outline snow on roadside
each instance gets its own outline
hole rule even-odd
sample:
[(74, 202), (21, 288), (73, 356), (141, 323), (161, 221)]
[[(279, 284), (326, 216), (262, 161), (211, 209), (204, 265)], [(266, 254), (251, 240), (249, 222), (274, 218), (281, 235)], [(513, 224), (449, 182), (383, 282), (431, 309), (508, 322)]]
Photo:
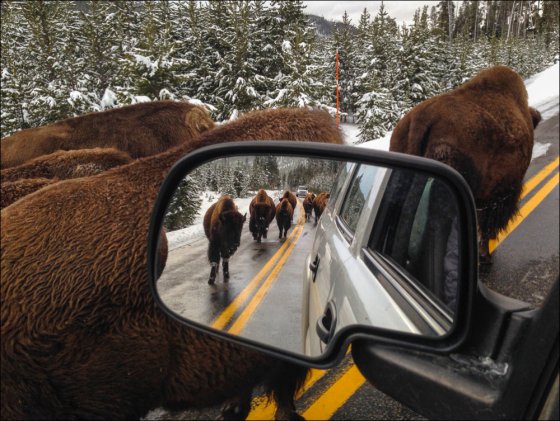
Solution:
[[(559, 72), (560, 63), (556, 63), (543, 71), (528, 78), (525, 81), (530, 106), (540, 111), (544, 121), (559, 113), (559, 81), (560, 77)], [(380, 138), (356, 145), (356, 146), (379, 150), (389, 151), (389, 143), (392, 131), (387, 133), (384, 137)], [(359, 130), (357, 125), (340, 124), (344, 134), (345, 142), (350, 145), (355, 144), (359, 140), (358, 136)], [(543, 144), (535, 141), (532, 155), (532, 159), (545, 155), (551, 145), (550, 143)]]
[(526, 89), (528, 93), (529, 105), (534, 108), (540, 111), (544, 121), (545, 120), (559, 113), (559, 89), (560, 91), (559, 80), (560, 75), (559, 73), (560, 63), (556, 63), (545, 70), (525, 80)]

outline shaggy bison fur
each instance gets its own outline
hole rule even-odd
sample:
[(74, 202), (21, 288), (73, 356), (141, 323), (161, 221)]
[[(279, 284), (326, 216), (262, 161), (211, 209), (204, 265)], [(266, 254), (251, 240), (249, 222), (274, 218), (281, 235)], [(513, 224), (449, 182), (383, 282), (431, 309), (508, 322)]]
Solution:
[(19, 165), (34, 158), (62, 150), (87, 149), (98, 147), (108, 148), (112, 147), (128, 153), (133, 159), (157, 154), (192, 139), (202, 132), (213, 127), (214, 123), (203, 109), (188, 103), (171, 101), (155, 101), (132, 105), (100, 112), (92, 113), (60, 121), (46, 126), (22, 130), (2, 139), (0, 143), (1, 154), (0, 165), (2, 169)]
[(280, 203), (276, 207), (276, 219), (279, 231), (279, 238), (286, 238), (287, 232), (291, 227), (293, 216), (293, 208), (290, 202), (287, 198), (283, 198)]
[(83, 149), (67, 151), (60, 151), (47, 155), (36, 158), (25, 163), (11, 168), (4, 169), (0, 171), (0, 179), (2, 183), (9, 181), (14, 181), (27, 178), (50, 178), (66, 179), (83, 177), (97, 174), (111, 168), (131, 162), (132, 158), (126, 153), (113, 148), (95, 148), (91, 149)]
[(285, 191), (280, 201), (282, 201), (282, 199), (287, 199), (294, 210), (296, 208), (297, 204), (297, 199), (295, 195), (291, 192), (287, 190), (288, 191)]
[(227, 282), (229, 278), (229, 259), (235, 252), (240, 244), (240, 239), (243, 225), (246, 219), (246, 215), (242, 215), (239, 211), (233, 200), (228, 196), (222, 196), (218, 201), (210, 206), (205, 214), (203, 221), (204, 231), (209, 241), (208, 256), (211, 266), (211, 272), (208, 283), (214, 284), (221, 257), (223, 260), (223, 268), (224, 282)]
[(313, 202), (313, 208), (315, 215), (315, 223), (316, 225), (323, 212), (327, 204), (328, 200), (330, 197), (330, 193), (324, 192), (320, 192), (317, 196)]
[(482, 262), (490, 262), (488, 240), (495, 238), (517, 212), (523, 178), (531, 159), (533, 144), (533, 132), (541, 117), (539, 112), (529, 107), (526, 89), (520, 76), (508, 67), (496, 66), (482, 71), (469, 81), (454, 90), (427, 100), (416, 106), (401, 119), (393, 131), (389, 150), (432, 158), (449, 165), (462, 174), (472, 190), (476, 203), (480, 237), (479, 252)]
[(3, 182), (0, 187), (0, 208), (2, 209), (10, 205), (21, 198), (36, 191), (59, 181), (58, 179), (36, 178), (31, 179), (24, 179), (13, 181)]
[(272, 198), (268, 195), (264, 189), (260, 189), (255, 197), (251, 200), (249, 210), (250, 214), (249, 227), (254, 239), (259, 243), (261, 242), (261, 238), (267, 238), (267, 234), (269, 225), (275, 217), (276, 207)]
[(303, 383), (308, 370), (185, 326), (166, 316), (153, 298), (147, 271), (147, 237), (151, 214), (160, 185), (173, 164), (185, 154), (200, 146), (230, 141), (269, 139), (272, 132), (280, 139), (343, 142), (336, 126), (319, 113), (303, 109), (277, 110), (246, 116), (163, 153), (136, 161), (93, 176), (59, 182), (37, 194), (29, 195), (1, 211), (1, 278), (0, 339), (1, 417), (5, 419), (84, 418), (130, 419), (144, 416), (148, 410), (158, 407), (177, 409), (211, 405), (237, 398), (240, 419), (248, 414), (253, 387), (261, 384), (274, 397), (277, 407), (276, 418), (295, 417), (293, 395)]
[(316, 197), (314, 193), (310, 192), (308, 192), (303, 202), (303, 206), (305, 213), (306, 221), (309, 221), (312, 215), (313, 207), (313, 203)]

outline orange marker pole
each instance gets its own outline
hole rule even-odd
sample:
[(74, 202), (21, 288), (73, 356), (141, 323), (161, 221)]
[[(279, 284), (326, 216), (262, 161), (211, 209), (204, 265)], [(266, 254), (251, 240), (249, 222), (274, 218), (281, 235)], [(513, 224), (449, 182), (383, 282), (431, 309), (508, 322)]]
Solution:
[(338, 48), (336, 51), (336, 120), (337, 128), (339, 125), (339, 86), (338, 82), (339, 78), (339, 59)]

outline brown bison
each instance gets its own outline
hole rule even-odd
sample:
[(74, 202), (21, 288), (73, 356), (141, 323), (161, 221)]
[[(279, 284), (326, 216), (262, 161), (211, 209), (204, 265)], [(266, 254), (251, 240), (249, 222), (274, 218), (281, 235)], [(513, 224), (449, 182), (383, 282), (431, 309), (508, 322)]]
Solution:
[(42, 127), (21, 130), (1, 140), (0, 145), (1, 152), (0, 165), (2, 169), (19, 165), (34, 158), (62, 150), (87, 149), (98, 147), (108, 148), (112, 147), (128, 153), (133, 159), (157, 154), (192, 139), (201, 132), (213, 127), (213, 122), (204, 110), (189, 103), (170, 101), (156, 101), (154, 102), (142, 103), (71, 118)]
[(236, 397), (239, 404), (232, 412), (241, 419), (248, 414), (252, 389), (261, 383), (274, 396), (277, 406), (276, 418), (283, 419), (295, 416), (292, 397), (305, 378), (306, 369), (214, 337), (185, 326), (170, 318), (158, 307), (150, 289), (147, 270), (147, 237), (151, 214), (160, 185), (173, 164), (185, 154), (200, 146), (230, 141), (269, 139), (272, 133), (279, 139), (343, 142), (335, 124), (320, 113), (303, 109), (278, 109), (271, 112), (256, 112), (203, 134), (196, 141), (186, 142), (173, 149), (93, 176), (63, 181), (20, 200), (0, 212), (1, 270), (0, 294), (2, 298), (0, 328), (0, 416), (5, 419), (42, 418), (139, 418), (155, 407), (180, 408), (213, 405)]
[(287, 198), (283, 198), (280, 203), (276, 207), (276, 219), (279, 230), (279, 238), (286, 238), (287, 232), (290, 229), (293, 217), (293, 208), (290, 202)]
[(95, 148), (93, 149), (83, 149), (67, 151), (60, 151), (47, 155), (36, 158), (25, 163), (11, 168), (4, 169), (0, 171), (0, 178), (1, 182), (12, 181), (29, 178), (50, 178), (67, 179), (93, 175), (114, 167), (132, 162), (132, 158), (126, 153), (113, 148)]
[(3, 182), (0, 187), (0, 208), (2, 209), (10, 205), (21, 198), (36, 191), (59, 181), (58, 179), (36, 178), (31, 179), (24, 179), (13, 181)]
[(205, 214), (203, 223), (205, 234), (209, 241), (208, 256), (211, 266), (211, 273), (208, 282), (210, 284), (214, 284), (217, 272), (219, 268), (220, 258), (223, 258), (223, 268), (224, 282), (227, 282), (229, 278), (229, 259), (235, 252), (240, 244), (240, 239), (243, 225), (246, 219), (246, 214), (242, 215), (238, 210), (233, 200), (228, 196), (222, 196), (218, 201), (210, 206)]
[(253, 236), (253, 239), (260, 243), (262, 238), (266, 239), (269, 225), (275, 217), (276, 207), (272, 198), (268, 195), (264, 189), (260, 189), (255, 197), (251, 200), (249, 210), (250, 213), (249, 228)]
[(327, 204), (328, 200), (330, 197), (330, 193), (324, 192), (320, 192), (317, 196), (313, 202), (313, 208), (315, 215), (315, 224), (317, 224), (319, 219), (321, 216)]
[(313, 209), (313, 203), (316, 197), (314, 193), (310, 192), (308, 192), (303, 202), (303, 206), (305, 213), (306, 221), (309, 221), (311, 217)]
[(449, 165), (462, 174), (472, 190), (477, 208), (479, 235), (479, 251), (481, 262), (490, 262), (488, 242), (507, 226), (508, 221), (516, 214), (524, 175), (530, 163), (533, 145), (533, 130), (541, 119), (540, 113), (528, 106), (527, 94), (522, 78), (506, 66), (496, 66), (480, 72), (472, 79), (454, 90), (427, 100), (416, 106), (401, 119), (393, 131), (389, 150), (432, 158)]
[(285, 191), (280, 201), (282, 201), (282, 199), (287, 199), (294, 210), (296, 208), (297, 204), (297, 199), (295, 195), (291, 192), (289, 191)]

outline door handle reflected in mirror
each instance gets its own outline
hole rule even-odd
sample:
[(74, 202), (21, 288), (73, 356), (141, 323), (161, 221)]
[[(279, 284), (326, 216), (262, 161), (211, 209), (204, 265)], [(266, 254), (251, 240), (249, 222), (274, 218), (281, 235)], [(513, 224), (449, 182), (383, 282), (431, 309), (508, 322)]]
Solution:
[(313, 273), (312, 281), (315, 282), (318, 268), (320, 261), (319, 255), (317, 255), (315, 259), (311, 264), (310, 262), (309, 268)]
[(332, 301), (328, 301), (324, 314), (318, 319), (316, 326), (316, 332), (320, 339), (323, 343), (327, 344), (333, 336), (335, 330), (336, 324), (336, 306)]

